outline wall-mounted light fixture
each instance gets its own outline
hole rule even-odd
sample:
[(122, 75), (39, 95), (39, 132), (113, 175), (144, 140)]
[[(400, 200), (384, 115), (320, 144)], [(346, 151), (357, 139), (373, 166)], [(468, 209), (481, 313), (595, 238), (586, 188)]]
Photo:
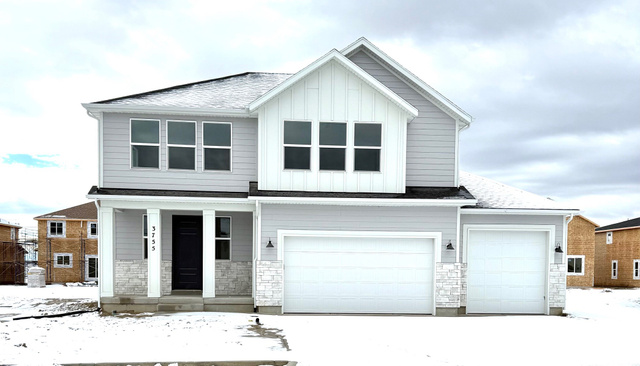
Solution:
[(269, 237), (269, 240), (266, 246), (266, 248), (274, 248), (274, 244), (273, 246), (271, 239)]
[(446, 250), (454, 250), (454, 245), (453, 247), (452, 243), (450, 239), (446, 247)]
[(563, 253), (563, 251), (559, 242), (556, 244), (555, 251), (557, 253)]

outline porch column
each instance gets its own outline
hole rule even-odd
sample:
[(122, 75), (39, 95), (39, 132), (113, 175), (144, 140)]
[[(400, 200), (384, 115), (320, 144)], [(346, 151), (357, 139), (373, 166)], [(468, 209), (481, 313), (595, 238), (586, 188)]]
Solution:
[(99, 289), (100, 297), (114, 297), (114, 280), (115, 276), (114, 269), (114, 235), (115, 214), (113, 208), (105, 207), (100, 207), (99, 212), (99, 229), (98, 233), (99, 237), (99, 264), (98, 268), (99, 274)]
[(202, 294), (204, 298), (211, 297), (215, 297), (215, 248), (216, 224), (215, 220), (216, 214), (216, 210), (203, 210), (203, 289)]
[(148, 251), (148, 297), (161, 297), (162, 287), (162, 276), (161, 276), (162, 260), (161, 211), (158, 209), (147, 209), (147, 215)]

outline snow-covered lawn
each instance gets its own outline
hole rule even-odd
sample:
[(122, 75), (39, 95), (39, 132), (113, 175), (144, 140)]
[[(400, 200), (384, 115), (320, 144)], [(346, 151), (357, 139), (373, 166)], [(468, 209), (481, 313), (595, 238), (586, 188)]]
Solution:
[[(261, 326), (255, 324), (253, 314), (210, 313), (148, 314), (133, 316), (103, 316), (93, 313), (56, 318), (9, 320), (18, 316), (43, 314), (92, 308), (97, 297), (97, 288), (52, 286), (42, 289), (12, 286), (0, 286), (0, 364), (46, 364), (76, 362), (160, 362), (242, 360), (292, 360), (304, 365), (413, 365), (640, 365), (638, 346), (640, 326), (640, 289), (611, 291), (570, 289), (567, 295), (567, 317), (539, 316), (495, 316), (446, 318), (426, 316), (260, 316)], [(50, 299), (70, 299), (64, 302)]]

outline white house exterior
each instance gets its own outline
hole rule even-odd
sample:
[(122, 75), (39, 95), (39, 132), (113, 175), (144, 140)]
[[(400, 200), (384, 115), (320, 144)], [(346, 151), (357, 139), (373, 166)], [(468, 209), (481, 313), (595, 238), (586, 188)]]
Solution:
[(269, 313), (377, 313), (453, 315), (471, 313), (559, 314), (565, 305), (565, 259), (566, 245), (567, 221), (578, 211), (487, 179), (458, 171), (459, 132), (471, 125), (470, 116), (362, 37), (342, 51), (333, 50), (295, 74), (246, 73), (83, 105), (99, 126), (99, 183), (87, 195), (99, 204), (100, 301), (104, 312), (177, 310), (254, 311)]

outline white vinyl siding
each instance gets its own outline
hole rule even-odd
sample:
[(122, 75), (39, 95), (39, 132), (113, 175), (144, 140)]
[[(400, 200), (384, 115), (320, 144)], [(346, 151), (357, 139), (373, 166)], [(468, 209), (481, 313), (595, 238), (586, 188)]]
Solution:
[[(232, 161), (233, 171), (222, 174), (202, 174), (203, 163), (202, 133), (198, 132), (196, 144), (196, 170), (168, 170), (166, 162), (166, 119), (175, 120), (177, 116), (166, 116), (160, 124), (160, 169), (131, 169), (129, 161), (130, 157), (128, 138), (129, 134), (129, 120), (131, 115), (115, 113), (105, 113), (103, 119), (103, 187), (112, 187), (134, 189), (154, 189), (204, 191), (248, 192), (249, 181), (257, 181), (257, 169), (258, 123), (257, 118), (230, 118), (226, 120), (232, 124), (233, 133), (232, 138)], [(211, 117), (194, 118), (197, 123), (197, 132), (202, 130), (202, 121)], [(136, 118), (150, 117), (146, 115), (140, 115)]]

